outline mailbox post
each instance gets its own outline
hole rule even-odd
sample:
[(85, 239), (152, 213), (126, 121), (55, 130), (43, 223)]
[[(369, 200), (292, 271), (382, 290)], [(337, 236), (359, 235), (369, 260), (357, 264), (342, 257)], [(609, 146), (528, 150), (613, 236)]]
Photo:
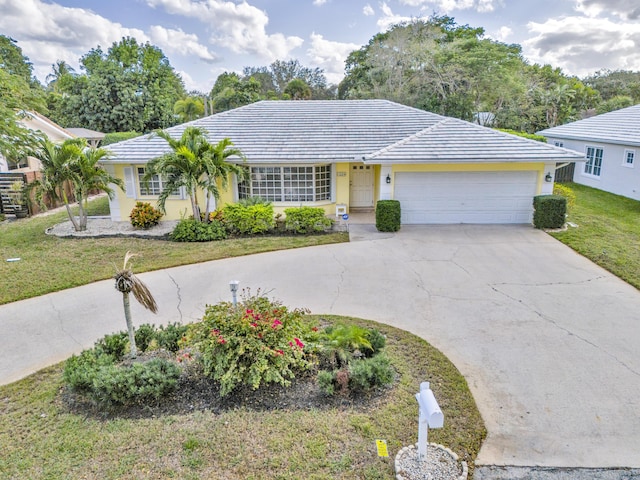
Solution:
[(429, 381), (420, 383), (420, 392), (416, 394), (416, 398), (419, 404), (419, 417), (418, 440), (418, 454), (421, 461), (426, 460), (428, 437), (428, 428), (442, 428), (444, 423), (444, 416), (430, 387)]

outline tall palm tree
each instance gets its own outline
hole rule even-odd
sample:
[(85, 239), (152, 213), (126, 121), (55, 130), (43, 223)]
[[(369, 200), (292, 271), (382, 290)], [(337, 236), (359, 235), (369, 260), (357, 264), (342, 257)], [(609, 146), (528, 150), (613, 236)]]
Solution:
[(202, 180), (202, 187), (206, 194), (206, 210), (205, 219), (208, 220), (210, 211), (211, 204), (210, 200), (212, 196), (217, 201), (220, 197), (220, 190), (219, 185), (225, 191), (228, 187), (229, 178), (234, 175), (240, 180), (244, 179), (247, 174), (247, 170), (242, 166), (237, 164), (226, 162), (229, 157), (236, 156), (244, 160), (245, 158), (240, 149), (233, 147), (232, 141), (228, 138), (224, 138), (216, 144), (212, 146), (211, 155), (205, 158), (205, 174)]
[(29, 188), (35, 190), (37, 203), (45, 210), (46, 206), (44, 201), (45, 195), (53, 203), (60, 201), (64, 203), (70, 220), (75, 230), (79, 231), (79, 225), (72, 213), (66, 186), (73, 176), (70, 166), (72, 162), (82, 154), (82, 142), (77, 139), (67, 140), (61, 144), (55, 144), (47, 138), (43, 138), (38, 146), (31, 154), (41, 162), (40, 178), (30, 184)]
[[(180, 188), (184, 188), (189, 196), (192, 208), (193, 218), (197, 221), (202, 221), (200, 207), (198, 203), (197, 194), (198, 189), (202, 189), (207, 197), (207, 214), (210, 195), (219, 198), (218, 181), (226, 189), (229, 174), (237, 172), (240, 176), (245, 172), (241, 167), (225, 162), (232, 154), (244, 159), (240, 149), (230, 148), (232, 144), (229, 139), (224, 139), (215, 146), (208, 142), (205, 129), (191, 126), (185, 129), (180, 139), (174, 139), (165, 131), (157, 131), (157, 135), (167, 141), (173, 151), (151, 160), (148, 164), (143, 181), (148, 181), (155, 175), (160, 175), (164, 178), (163, 188), (158, 200), (158, 204), (161, 210), (165, 210), (166, 199)], [(208, 215), (204, 218), (208, 221)]]
[(75, 197), (78, 204), (78, 222), (80, 231), (86, 230), (88, 213), (87, 214), (88, 193), (93, 190), (97, 190), (102, 191), (108, 194), (111, 199), (114, 195), (114, 191), (111, 185), (115, 185), (124, 190), (124, 182), (120, 179), (110, 174), (98, 163), (101, 159), (106, 158), (110, 155), (109, 151), (103, 148), (85, 147), (79, 156), (74, 161), (71, 166), (73, 172), (72, 181)]
[(129, 294), (133, 293), (135, 299), (145, 308), (149, 310), (153, 313), (157, 313), (157, 305), (155, 300), (148, 288), (139, 278), (134, 275), (130, 266), (131, 259), (137, 255), (128, 251), (125, 255), (122, 269), (117, 269), (114, 276), (115, 282), (115, 288), (123, 294), (123, 304), (130, 345), (130, 353), (132, 357), (137, 357), (137, 349), (135, 341), (135, 335), (131, 315)]
[[(98, 161), (108, 155), (108, 151), (104, 149), (87, 148), (85, 139), (77, 138), (66, 140), (61, 144), (56, 144), (45, 138), (32, 154), (42, 163), (40, 179), (30, 185), (30, 189), (35, 189), (37, 202), (46, 209), (43, 199), (45, 195), (54, 202), (60, 200), (64, 203), (68, 216), (76, 231), (86, 231), (87, 219), (86, 205), (88, 192), (92, 190), (101, 190), (113, 196), (112, 183), (124, 189), (124, 182), (108, 173), (102, 166), (98, 165)], [(78, 204), (79, 214), (77, 218), (73, 215), (71, 208), (71, 201), (67, 192), (67, 186), (71, 187), (75, 200)]]

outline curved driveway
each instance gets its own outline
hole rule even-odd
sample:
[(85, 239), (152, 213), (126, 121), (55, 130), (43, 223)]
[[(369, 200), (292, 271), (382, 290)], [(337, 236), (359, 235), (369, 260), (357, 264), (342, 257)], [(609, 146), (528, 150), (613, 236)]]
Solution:
[[(206, 304), (230, 299), (228, 281), (241, 280), (241, 287), (259, 288), (291, 307), (308, 307), (314, 313), (350, 315), (374, 320), (412, 331), (443, 351), (466, 377), (489, 431), (477, 461), (476, 478), (586, 478), (619, 479), (640, 477), (640, 292), (541, 232), (526, 226), (405, 226), (397, 234), (379, 234), (372, 225), (351, 225), (352, 242), (241, 257), (153, 272), (141, 275), (159, 301), (159, 318), (132, 302), (134, 319), (139, 323), (199, 319)], [(99, 336), (124, 328), (121, 299), (111, 280), (28, 300), (0, 306), (0, 335), (4, 340), (0, 358), (0, 383), (7, 383), (92, 345)]]

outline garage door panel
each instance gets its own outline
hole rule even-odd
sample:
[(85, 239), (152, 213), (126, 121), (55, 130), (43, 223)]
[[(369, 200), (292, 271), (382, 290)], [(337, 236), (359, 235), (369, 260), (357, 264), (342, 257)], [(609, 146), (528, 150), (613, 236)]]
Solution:
[(402, 172), (395, 175), (395, 198), (401, 202), (402, 222), (406, 224), (487, 223), (530, 223), (532, 215), (532, 200), (536, 189), (537, 171), (519, 172)]

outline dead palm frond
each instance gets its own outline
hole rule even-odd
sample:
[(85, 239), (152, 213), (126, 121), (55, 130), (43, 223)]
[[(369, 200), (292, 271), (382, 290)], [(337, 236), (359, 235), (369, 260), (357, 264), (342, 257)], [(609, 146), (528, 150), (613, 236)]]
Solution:
[(123, 294), (123, 303), (130, 344), (131, 356), (133, 357), (137, 356), (137, 350), (135, 342), (135, 336), (131, 317), (130, 308), (129, 293), (132, 293), (135, 299), (145, 308), (149, 310), (153, 313), (157, 313), (157, 305), (155, 300), (148, 288), (139, 278), (134, 275), (129, 262), (138, 254), (133, 254), (128, 251), (125, 255), (122, 269), (116, 269), (116, 274), (114, 275), (115, 283), (115, 288)]

